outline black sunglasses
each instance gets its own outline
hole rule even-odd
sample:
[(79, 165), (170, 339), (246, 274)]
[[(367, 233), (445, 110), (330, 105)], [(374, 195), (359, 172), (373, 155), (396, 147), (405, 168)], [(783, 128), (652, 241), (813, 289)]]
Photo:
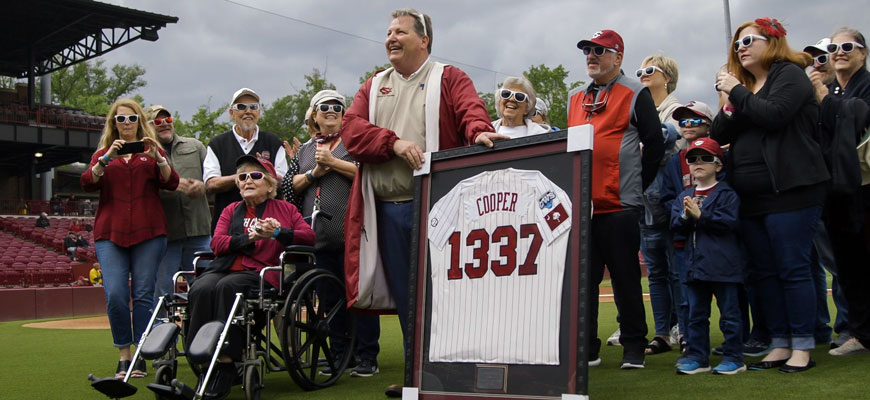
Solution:
[(584, 55), (588, 56), (591, 52), (596, 56), (601, 57), (607, 52), (617, 53), (617, 51), (613, 49), (600, 46), (586, 46), (581, 49)]
[(513, 97), (515, 101), (520, 102), (524, 102), (528, 100), (528, 96), (526, 93), (507, 89), (501, 89), (499, 93), (501, 98), (507, 100)]
[(691, 156), (686, 156), (687, 164), (695, 164), (699, 162), (702, 163), (714, 163), (719, 161), (718, 157), (713, 155), (695, 155)]
[(343, 110), (343, 106), (340, 104), (319, 104), (318, 107), (319, 111), (325, 113), (330, 111), (330, 109), (337, 113), (341, 113)]
[(238, 175), (238, 179), (241, 183), (247, 180), (249, 176), (253, 180), (260, 180), (264, 178), (264, 173), (260, 172), (252, 172), (248, 173), (239, 173)]
[(115, 119), (116, 123), (125, 123), (127, 122), (132, 123), (136, 123), (138, 120), (138, 115), (134, 114), (130, 115), (115, 115)]
[(706, 120), (702, 119), (684, 119), (679, 121), (679, 126), (682, 127), (694, 127), (707, 124), (709, 123)]

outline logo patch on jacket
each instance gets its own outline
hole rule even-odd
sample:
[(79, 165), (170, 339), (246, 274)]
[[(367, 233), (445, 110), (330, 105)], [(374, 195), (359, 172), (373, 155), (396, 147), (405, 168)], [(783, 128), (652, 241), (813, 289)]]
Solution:
[(388, 87), (383, 87), (380, 89), (380, 93), (385, 96), (390, 95), (392, 91), (392, 88)]

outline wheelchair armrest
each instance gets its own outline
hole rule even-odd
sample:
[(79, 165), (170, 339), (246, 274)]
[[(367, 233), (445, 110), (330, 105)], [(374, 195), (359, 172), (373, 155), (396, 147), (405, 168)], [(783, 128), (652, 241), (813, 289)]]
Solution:
[(314, 246), (302, 245), (291, 245), (285, 247), (284, 253), (305, 255), (314, 254), (315, 250)]
[(208, 259), (213, 259), (215, 258), (215, 254), (211, 251), (198, 251), (194, 253), (194, 257), (198, 257)]

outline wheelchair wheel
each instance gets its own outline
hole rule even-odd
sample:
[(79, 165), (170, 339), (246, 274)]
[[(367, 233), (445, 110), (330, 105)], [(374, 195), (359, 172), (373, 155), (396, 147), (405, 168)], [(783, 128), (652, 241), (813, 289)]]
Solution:
[(246, 400), (259, 400), (260, 398), (261, 381), (258, 367), (254, 365), (250, 365), (245, 369), (244, 382), (244, 387)]
[[(171, 387), (171, 381), (175, 378), (175, 374), (172, 368), (167, 365), (163, 365), (156, 370), (154, 384), (161, 385)], [(168, 400), (168, 398), (163, 396), (159, 393), (155, 393), (156, 400)]]
[[(355, 338), (355, 324), (351, 324), (348, 332), (330, 332), (330, 324), (336, 317), (339, 311), (346, 309), (343, 281), (328, 271), (316, 268), (300, 276), (288, 295), (283, 312), (283, 326), (280, 330), (282, 337), (282, 350), (288, 372), (296, 384), (305, 390), (312, 390), (332, 386), (341, 376), (352, 356)], [(346, 350), (340, 356), (334, 352), (330, 338), (344, 340)], [(319, 292), (341, 293), (334, 305), (323, 302)], [(319, 370), (324, 366), (320, 364), (321, 356), (325, 358), (326, 366), (335, 366), (331, 374), (322, 374)]]

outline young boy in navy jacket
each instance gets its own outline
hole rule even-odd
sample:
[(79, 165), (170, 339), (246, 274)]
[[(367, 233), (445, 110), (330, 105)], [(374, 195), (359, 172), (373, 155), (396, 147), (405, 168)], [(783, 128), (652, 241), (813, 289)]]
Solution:
[(685, 267), (681, 272), (681, 281), (685, 285), (689, 304), (688, 340), (690, 344), (685, 356), (677, 363), (677, 373), (682, 374), (694, 374), (711, 371), (709, 357), (710, 352), (709, 321), (712, 296), (716, 297), (720, 313), (720, 328), (724, 335), (722, 362), (713, 369), (714, 374), (732, 375), (747, 370), (743, 360), (742, 325), (738, 302), (738, 296), (743, 277), (743, 261), (737, 235), (739, 200), (735, 191), (726, 182), (718, 182), (716, 176), (723, 168), (724, 154), (718, 143), (711, 138), (698, 138), (691, 142), (685, 157), (695, 184), (681, 193), (671, 208), (671, 228), (685, 236)]

